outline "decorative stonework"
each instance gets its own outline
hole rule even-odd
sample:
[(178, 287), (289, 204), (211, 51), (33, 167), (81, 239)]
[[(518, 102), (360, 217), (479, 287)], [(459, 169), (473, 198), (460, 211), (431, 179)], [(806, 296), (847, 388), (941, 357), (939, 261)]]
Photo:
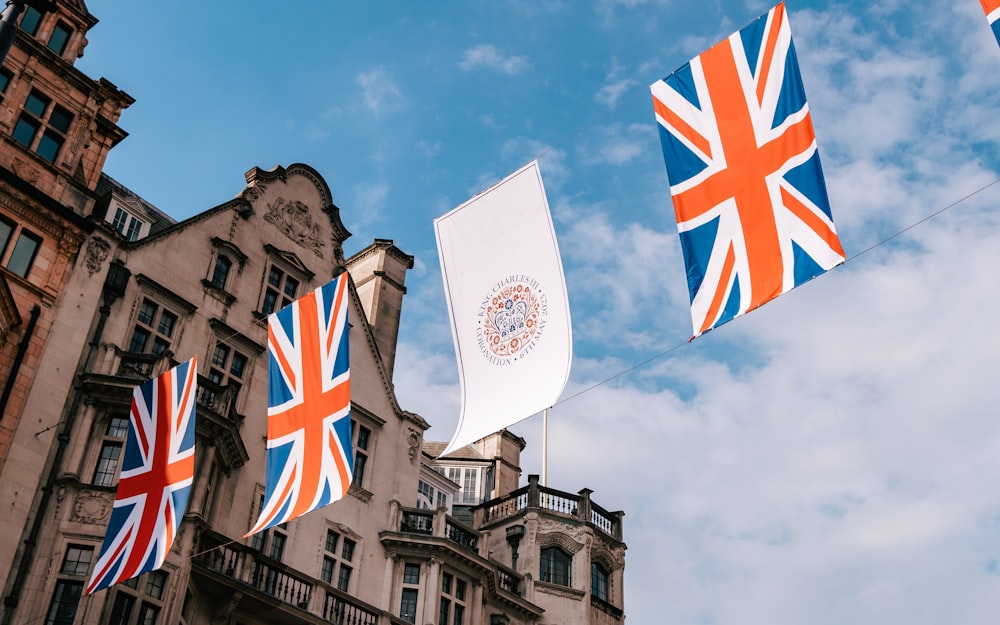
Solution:
[(326, 245), (320, 238), (320, 229), (318, 224), (314, 223), (308, 208), (304, 203), (296, 200), (286, 201), (279, 197), (276, 201), (267, 205), (267, 212), (264, 216), (265, 220), (275, 225), (290, 239), (302, 247), (310, 250), (320, 258), (323, 258), (322, 248)]
[[(557, 546), (569, 553), (574, 555), (583, 549), (585, 543), (576, 540), (565, 532), (566, 527), (555, 528), (549, 527), (547, 522), (543, 521), (540, 529), (543, 530), (557, 529), (562, 531), (556, 531), (549, 533), (539, 533), (537, 537), (537, 541), (539, 548), (544, 548), (553, 546)], [(572, 533), (577, 534), (577, 532)]]
[(420, 434), (415, 428), (408, 428), (407, 439), (406, 443), (409, 457), (411, 464), (416, 464), (419, 455), (420, 447)]
[(11, 168), (17, 176), (31, 184), (36, 184), (40, 176), (40, 170), (39, 170), (23, 159), (15, 157), (12, 161)]
[(101, 269), (102, 263), (107, 259), (111, 245), (104, 239), (99, 237), (94, 237), (88, 240), (85, 250), (86, 256), (86, 267), (90, 276), (92, 276)]
[(108, 497), (93, 493), (81, 493), (76, 496), (73, 509), (71, 520), (86, 524), (96, 525), (103, 524), (109, 518), (112, 507), (112, 503)]
[(537, 580), (533, 584), (534, 591), (543, 593), (576, 600), (581, 599), (586, 593), (583, 591), (572, 588)]

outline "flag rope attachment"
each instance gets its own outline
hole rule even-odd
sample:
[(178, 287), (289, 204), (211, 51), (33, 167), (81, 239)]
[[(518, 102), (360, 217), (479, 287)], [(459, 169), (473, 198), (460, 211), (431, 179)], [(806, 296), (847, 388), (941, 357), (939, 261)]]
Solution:
[[(997, 178), (909, 225), (897, 232), (879, 241), (865, 249), (849, 257), (840, 265), (811, 279), (795, 288), (811, 282), (817, 278), (845, 265), (870, 252), (884, 245), (915, 228), (972, 198), (1000, 182), (1000, 178)], [(601, 381), (595, 383), (575, 393), (556, 402), (553, 406), (560, 405), (593, 390), (665, 356), (691, 342), (692, 339), (688, 339), (650, 357)], [(545, 429), (545, 423), (543, 420), (543, 447), (546, 434)], [(743, 317), (760, 308), (760, 306), (745, 313)], [(543, 472), (544, 470), (544, 458), (543, 454)], [(713, 331), (719, 331), (718, 327)]]

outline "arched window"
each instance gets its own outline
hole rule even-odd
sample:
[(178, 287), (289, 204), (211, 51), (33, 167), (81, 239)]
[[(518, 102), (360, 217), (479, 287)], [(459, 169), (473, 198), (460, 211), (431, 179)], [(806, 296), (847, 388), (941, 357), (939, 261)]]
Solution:
[(605, 602), (609, 602), (609, 573), (603, 566), (598, 563), (594, 562), (591, 565), (591, 593), (592, 597)]
[(216, 258), (215, 266), (213, 272), (211, 283), (213, 286), (224, 291), (232, 265), (232, 261), (226, 256), (220, 254)]
[(565, 551), (559, 547), (553, 546), (541, 550), (540, 556), (540, 579), (542, 581), (565, 586), (570, 586), (570, 576), (571, 556)]

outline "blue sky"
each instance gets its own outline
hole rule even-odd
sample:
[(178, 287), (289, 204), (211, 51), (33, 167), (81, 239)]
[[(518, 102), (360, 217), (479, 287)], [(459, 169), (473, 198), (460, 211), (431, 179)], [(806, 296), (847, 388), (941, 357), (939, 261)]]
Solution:
[[(430, 439), (449, 441), (458, 415), (458, 380), (431, 221), (534, 158), (539, 158), (564, 263), (573, 317), (575, 363), (563, 400), (550, 413), (549, 486), (571, 491), (589, 487), (600, 506), (626, 510), (626, 611), (630, 624), (983, 623), (1000, 610), (1000, 429), (997, 405), (1000, 335), (993, 318), (1000, 302), (994, 268), (1000, 264), (1000, 183), (963, 199), (996, 180), (1000, 171), (1000, 53), (977, 0), (929, 3), (788, 1), (787, 8), (837, 224), (849, 263), (692, 342), (687, 289), (648, 86), (772, 6), (756, 1), (609, 0), (594, 2), (215, 2), (199, 4), (87, 1), (99, 20), (79, 68), (107, 78), (138, 100), (119, 120), (131, 136), (113, 150), (105, 171), (180, 220), (228, 200), (243, 190), (246, 169), (305, 162), (325, 176), (349, 231), (348, 254), (386, 237), (417, 258), (408, 282), (395, 380), (401, 404), (431, 422)], [(530, 442), (521, 463), (527, 474), (540, 472), (538, 417), (512, 428)], [(911, 225), (956, 202), (952, 208), (910, 230)], [(889, 243), (853, 257), (905, 229)]]

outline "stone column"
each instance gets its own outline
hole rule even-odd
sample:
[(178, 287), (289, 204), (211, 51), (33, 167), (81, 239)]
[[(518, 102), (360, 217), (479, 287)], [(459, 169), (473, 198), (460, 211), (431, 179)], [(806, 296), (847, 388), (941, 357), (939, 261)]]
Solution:
[(423, 606), (423, 622), (425, 625), (435, 623), (438, 616), (438, 594), (441, 560), (432, 557), (428, 562), (428, 571), (425, 582), (421, 586), (423, 596), (422, 600)]

